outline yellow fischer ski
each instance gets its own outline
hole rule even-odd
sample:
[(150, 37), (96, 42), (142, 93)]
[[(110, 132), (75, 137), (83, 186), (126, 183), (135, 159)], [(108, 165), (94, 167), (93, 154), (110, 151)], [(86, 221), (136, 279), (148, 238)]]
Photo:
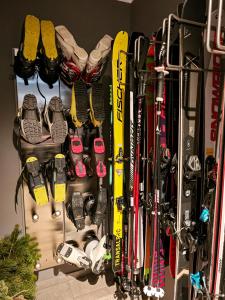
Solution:
[(124, 164), (123, 160), (124, 148), (124, 117), (125, 95), (126, 71), (126, 65), (128, 42), (128, 32), (120, 31), (117, 35), (114, 42), (112, 58), (112, 75), (113, 97), (113, 170), (113, 245), (113, 269), (115, 273), (121, 271), (122, 257), (122, 249), (123, 227), (123, 222), (124, 194), (123, 190), (124, 172)]

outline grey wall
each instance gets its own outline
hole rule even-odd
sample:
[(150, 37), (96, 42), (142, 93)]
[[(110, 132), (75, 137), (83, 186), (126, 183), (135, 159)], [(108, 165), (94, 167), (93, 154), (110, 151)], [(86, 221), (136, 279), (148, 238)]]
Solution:
[(0, 43), (0, 122), (0, 189), (0, 236), (9, 233), (13, 228), (16, 223), (21, 224), (22, 220), (20, 208), (17, 215), (15, 212), (14, 205), (14, 196), (16, 184), (19, 174), (19, 162), (17, 153), (13, 146), (12, 141), (13, 122), (15, 115), (15, 102), (14, 81), (9, 77), (13, 74), (11, 66), (11, 52), (13, 47), (18, 47), (23, 20), (26, 14), (33, 14), (42, 19), (49, 19), (53, 21), (55, 25), (64, 24), (70, 29), (79, 45), (83, 47), (88, 51), (92, 50), (95, 46), (98, 40), (106, 33), (114, 37), (119, 30), (130, 30), (130, 11), (131, 7), (127, 4), (113, 0), (69, 0), (59, 1), (47, 0), (43, 1), (29, 0), (20, 0), (19, 2), (5, 1), (1, 4), (0, 21), (1, 34)]
[(131, 16), (131, 31), (137, 31), (142, 32), (148, 36), (150, 36), (153, 32), (158, 30), (162, 25), (163, 18), (167, 17), (171, 12), (176, 12), (177, 4), (180, 0), (136, 0), (132, 3)]

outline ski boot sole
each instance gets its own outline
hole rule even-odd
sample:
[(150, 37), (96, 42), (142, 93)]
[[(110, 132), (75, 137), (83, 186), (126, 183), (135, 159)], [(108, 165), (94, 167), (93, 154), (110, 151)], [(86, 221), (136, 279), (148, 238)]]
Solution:
[(25, 30), (24, 41), (23, 55), (26, 60), (31, 61), (35, 61), (36, 59), (38, 43), (39, 43), (40, 31), (40, 23), (39, 19), (34, 16), (30, 15), (27, 15), (25, 19), (24, 30)]
[(80, 192), (74, 192), (72, 196), (72, 206), (73, 216), (76, 228), (78, 229), (76, 230), (81, 230), (85, 228), (84, 208), (84, 202), (83, 197), (82, 197)]
[(24, 96), (24, 100), (22, 106), (22, 110), (24, 110), (25, 119), (21, 119), (21, 129), (24, 137), (28, 142), (33, 144), (38, 143), (41, 141), (42, 135), (42, 125), (41, 121), (37, 120), (37, 110), (38, 112), (37, 100), (35, 96), (29, 94)]
[[(61, 99), (58, 97), (53, 97), (50, 101), (47, 108), (48, 109), (52, 112), (53, 116), (52, 117), (52, 124), (50, 121), (47, 116), (47, 121), (52, 139), (54, 143), (64, 143), (66, 137), (68, 132), (68, 126), (63, 114), (63, 105)], [(48, 114), (48, 112), (45, 113)]]
[(66, 193), (66, 182), (65, 169), (66, 165), (65, 160), (65, 156), (62, 154), (57, 154), (55, 157), (55, 169), (56, 173), (54, 187), (54, 198), (55, 202), (61, 202), (65, 201)]
[(45, 50), (45, 54), (48, 59), (51, 60), (57, 59), (58, 55), (58, 52), (56, 47), (55, 30), (54, 26), (52, 22), (47, 20), (42, 20), (41, 23), (41, 34), (43, 46)]
[(87, 89), (85, 83), (81, 81), (76, 81), (73, 86), (72, 89), (71, 107), (70, 112), (74, 125), (79, 128), (85, 123), (87, 122), (88, 118), (88, 109), (89, 107), (88, 102), (88, 98)]
[(44, 205), (48, 203), (48, 196), (47, 191), (40, 174), (40, 165), (38, 159), (35, 157), (28, 157), (26, 161), (26, 167), (29, 174), (32, 178), (34, 185), (32, 188), (34, 195), (35, 200), (38, 206), (39, 205)]
[(90, 117), (92, 122), (95, 127), (100, 127), (102, 124), (105, 118), (104, 102), (103, 91), (103, 85), (100, 83), (93, 83), (89, 99), (90, 107)]

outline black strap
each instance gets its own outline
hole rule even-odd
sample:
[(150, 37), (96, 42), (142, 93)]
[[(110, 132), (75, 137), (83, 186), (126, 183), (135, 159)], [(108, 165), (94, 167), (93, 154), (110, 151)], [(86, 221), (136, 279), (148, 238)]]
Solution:
[(15, 210), (17, 214), (18, 197), (18, 194), (21, 186), (22, 186), (24, 174), (24, 166), (17, 181), (15, 193), (15, 198), (14, 196), (15, 202)]

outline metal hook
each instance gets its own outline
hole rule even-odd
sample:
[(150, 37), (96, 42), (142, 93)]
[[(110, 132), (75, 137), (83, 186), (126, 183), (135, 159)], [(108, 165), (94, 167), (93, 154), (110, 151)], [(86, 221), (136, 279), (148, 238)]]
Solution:
[(207, 26), (203, 23), (201, 23), (194, 21), (181, 18), (180, 18), (174, 14), (170, 14), (168, 18), (167, 38), (167, 41), (166, 66), (172, 70), (178, 71), (184, 67), (181, 65), (175, 65), (171, 64), (169, 60), (170, 54), (170, 48), (171, 28), (172, 18), (174, 18), (178, 23), (190, 25), (199, 27), (203, 27)]
[(224, 0), (219, 0), (218, 9), (217, 27), (216, 41), (216, 45), (219, 50), (223, 50), (223, 51), (225, 50), (225, 46), (221, 44), (221, 33), (222, 17), (223, 1)]
[[(220, 50), (214, 49), (211, 48), (210, 43), (211, 24), (212, 18), (211, 13), (212, 15), (212, 0), (209, 0), (208, 9), (207, 27), (206, 36), (206, 48), (209, 53), (214, 54), (218, 54), (222, 55), (225, 54), (225, 52)], [(221, 30), (221, 15), (220, 18), (218, 16), (217, 30), (217, 34), (216, 43), (217, 42), (218, 36), (220, 40)], [(221, 4), (222, 3), (219, 3), (219, 9)], [(219, 26), (220, 28), (220, 30), (218, 30)], [(221, 14), (220, 10), (219, 11)], [(218, 43), (217, 44), (218, 46)]]
[(138, 66), (140, 59), (140, 52), (141, 44), (141, 40), (144, 40), (144, 36), (140, 36), (135, 40), (134, 49), (134, 62), (135, 66), (134, 71), (134, 77), (137, 78), (138, 76), (137, 72)]
[(163, 21), (162, 33), (162, 37), (165, 33), (166, 27), (166, 23), (168, 23), (168, 18), (164, 18)]
[[(134, 55), (131, 53), (127, 52), (123, 50), (120, 50), (118, 56), (118, 63), (120, 67), (121, 59), (121, 54), (123, 54), (127, 56), (130, 55)], [(118, 81), (120, 85), (126, 85), (126, 82), (122, 83), (124, 82), (121, 82), (121, 71), (119, 67), (118, 69), (118, 76), (119, 80)]]

